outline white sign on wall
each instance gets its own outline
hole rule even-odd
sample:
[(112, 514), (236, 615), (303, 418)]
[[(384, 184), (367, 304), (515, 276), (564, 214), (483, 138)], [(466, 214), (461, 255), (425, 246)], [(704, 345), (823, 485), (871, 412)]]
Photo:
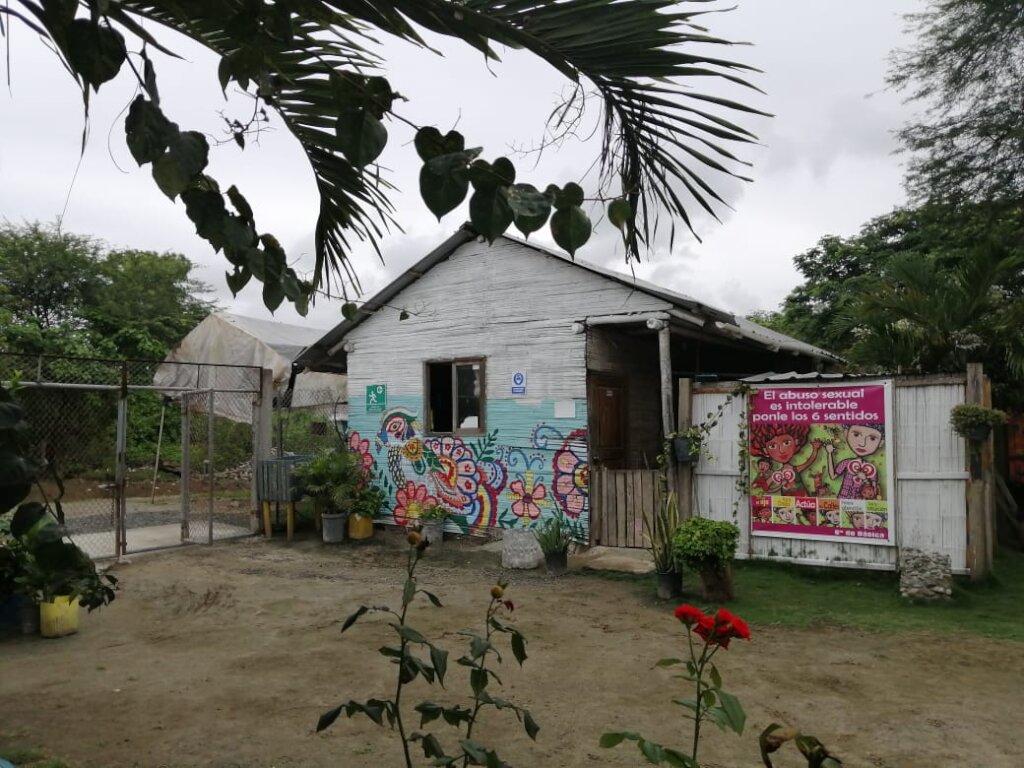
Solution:
[(511, 394), (516, 395), (525, 395), (527, 390), (526, 377), (526, 373), (521, 371), (517, 371), (513, 373), (511, 381)]

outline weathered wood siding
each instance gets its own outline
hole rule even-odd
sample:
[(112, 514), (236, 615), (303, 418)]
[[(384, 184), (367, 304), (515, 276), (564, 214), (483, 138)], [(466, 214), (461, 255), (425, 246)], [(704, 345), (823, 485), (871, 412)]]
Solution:
[[(750, 535), (749, 499), (738, 490), (739, 464), (738, 444), (743, 406), (738, 399), (730, 405), (712, 434), (709, 447), (715, 461), (701, 460), (694, 470), (694, 511), (701, 516), (735, 522), (742, 532), (737, 556), (764, 558), (813, 564), (895, 569), (898, 547), (912, 547), (950, 555), (954, 572), (967, 572), (966, 509), (967, 460), (964, 440), (955, 434), (949, 425), (949, 412), (954, 405), (964, 402), (965, 384), (947, 381), (934, 383), (925, 381), (901, 382), (894, 388), (894, 421), (896, 546), (883, 546)], [(713, 410), (729, 396), (720, 388), (696, 389), (693, 400), (694, 421)]]
[[(388, 509), (401, 518), (409, 507), (410, 494), (440, 497), (470, 530), (515, 524), (521, 515), (548, 514), (560, 509), (576, 521), (578, 536), (588, 537), (589, 488), (587, 478), (586, 335), (573, 333), (573, 323), (591, 315), (668, 309), (669, 304), (516, 243), (505, 242), (492, 247), (474, 241), (461, 247), (400, 294), (392, 304), (361, 324), (345, 340), (353, 346), (349, 356), (350, 425), (356, 446), (371, 458), (376, 479), (388, 493)], [(439, 439), (423, 434), (424, 362), (465, 357), (486, 358), (486, 437)], [(387, 412), (367, 414), (364, 396), (367, 385), (387, 385)], [(461, 497), (431, 462), (431, 457), (456, 470), (467, 484)], [(511, 394), (512, 374), (518, 370), (527, 374), (526, 395)], [(398, 321), (401, 307), (412, 313), (408, 320)]]
[(591, 471), (591, 497), (593, 501), (593, 514), (591, 520), (591, 544), (616, 547), (642, 548), (646, 546), (644, 519), (652, 520), (662, 501), (658, 470), (636, 469), (619, 470), (596, 467)]

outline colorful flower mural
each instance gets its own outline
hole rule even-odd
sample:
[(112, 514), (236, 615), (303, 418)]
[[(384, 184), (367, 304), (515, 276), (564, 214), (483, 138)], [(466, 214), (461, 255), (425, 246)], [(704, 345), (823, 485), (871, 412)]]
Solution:
[(523, 520), (526, 525), (541, 517), (542, 507), (547, 508), (552, 504), (547, 497), (547, 490), (544, 484), (539, 482), (534, 483), (532, 473), (528, 473), (524, 479), (518, 479), (512, 482), (506, 495), (512, 502), (510, 509), (512, 515)]
[(422, 512), (439, 504), (438, 499), (430, 495), (427, 487), (423, 484), (418, 485), (412, 481), (407, 481), (404, 487), (396, 490), (393, 515), (396, 523), (405, 526), (415, 523), (420, 517)]
[[(572, 521), (584, 520), (588, 506), (587, 430), (577, 428), (567, 434), (543, 422), (535, 423), (526, 445), (501, 444), (499, 428), (477, 438), (426, 435), (414, 409), (398, 405), (380, 415), (380, 423), (368, 421), (377, 414), (365, 414), (355, 421), (368, 432), (376, 432), (371, 455), (369, 440), (360, 438), (358, 432), (351, 433), (350, 447), (369, 457), (375, 482), (386, 491), (396, 524), (408, 525), (427, 506), (438, 503), (449, 509), (451, 523), (466, 532), (492, 527), (525, 526), (556, 510)], [(587, 535), (582, 523), (577, 533), (581, 538)]]
[(577, 520), (588, 506), (589, 494), (589, 467), (586, 455), (586, 429), (573, 431), (563, 442), (561, 446), (555, 453), (552, 465), (554, 472), (553, 495), (562, 513), (573, 520)]

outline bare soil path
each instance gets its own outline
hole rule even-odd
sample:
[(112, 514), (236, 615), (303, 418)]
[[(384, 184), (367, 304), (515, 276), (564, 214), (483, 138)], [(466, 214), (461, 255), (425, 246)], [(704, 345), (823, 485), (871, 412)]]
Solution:
[[(392, 638), (382, 617), (370, 617), (342, 636), (339, 623), (360, 604), (398, 604), (404, 573), (402, 539), (379, 534), (368, 546), (326, 547), (312, 540), (253, 539), (149, 555), (117, 568), (124, 588), (113, 606), (84, 617), (81, 633), (61, 640), (0, 637), (0, 747), (39, 747), (82, 768), (209, 766), (219, 768), (333, 768), (340, 766), (395, 768), (401, 764), (397, 740), (365, 719), (342, 719), (320, 736), (313, 733), (318, 714), (343, 700), (390, 696), (393, 669), (375, 650)], [(709, 766), (760, 766), (755, 735), (772, 720), (800, 726), (840, 753), (850, 766), (913, 768), (960, 765), (1014, 768), (1024, 764), (1024, 731), (1014, 726), (1024, 703), (1024, 644), (973, 637), (879, 634), (841, 628), (799, 630), (754, 626), (751, 643), (735, 642), (720, 664), (728, 689), (741, 696), (750, 719), (744, 738), (710, 732), (701, 755)], [(647, 765), (632, 745), (605, 751), (596, 745), (602, 731), (628, 729), (680, 748), (688, 744), (684, 722), (670, 699), (684, 693), (669, 671), (651, 669), (657, 658), (682, 655), (683, 634), (668, 605), (651, 600), (636, 581), (570, 574), (556, 581), (539, 572), (511, 572), (509, 590), (530, 656), (522, 670), (506, 655), (503, 696), (531, 709), (542, 731), (532, 744), (512, 717), (489, 717), (477, 734), (518, 768)], [(491, 586), (502, 573), (497, 555), (463, 542), (447, 542), (420, 565), (421, 586), (437, 593), (446, 607), (416, 606), (409, 622), (452, 651), (453, 662), (466, 642), (457, 631), (479, 626)], [(469, 685), (452, 663), (447, 692), (415, 682), (406, 700), (465, 701)], [(431, 725), (443, 738), (446, 726)]]

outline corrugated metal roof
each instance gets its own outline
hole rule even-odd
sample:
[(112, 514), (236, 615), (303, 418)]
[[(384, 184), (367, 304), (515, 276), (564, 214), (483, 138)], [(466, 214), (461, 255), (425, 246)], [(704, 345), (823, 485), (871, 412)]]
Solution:
[[(763, 327), (746, 319), (703, 303), (693, 298), (570, 256), (505, 234), (502, 238), (615, 281), (629, 288), (669, 302), (684, 311), (706, 318), (706, 330), (713, 335), (742, 339), (772, 351), (782, 351), (830, 362), (842, 362), (841, 358), (827, 351)], [(296, 368), (343, 373), (348, 368), (344, 353), (336, 349), (348, 333), (380, 308), (391, 303), (396, 296), (439, 263), (449, 258), (455, 250), (477, 238), (478, 234), (469, 224), (465, 224), (451, 236), (363, 304), (354, 319), (343, 321), (304, 350), (295, 360)]]
[(827, 373), (815, 372), (801, 373), (790, 371), (792, 372), (780, 373), (770, 372), (743, 378), (742, 381), (746, 383), (775, 383), (795, 381), (805, 381), (842, 380), (864, 378), (879, 379), (879, 374), (867, 375), (853, 375), (841, 373)]

